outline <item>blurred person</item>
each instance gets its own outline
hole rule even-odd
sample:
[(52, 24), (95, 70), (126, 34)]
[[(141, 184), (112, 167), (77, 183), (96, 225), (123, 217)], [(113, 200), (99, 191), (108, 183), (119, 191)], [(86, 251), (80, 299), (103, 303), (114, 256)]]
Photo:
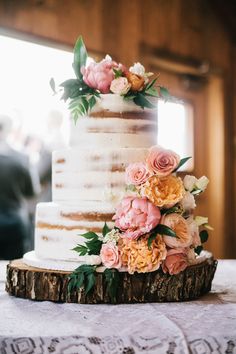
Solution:
[(47, 120), (48, 138), (47, 138), (40, 151), (39, 159), (38, 164), (38, 171), (40, 179), (41, 187), (40, 201), (46, 202), (52, 200), (51, 187), (51, 169), (52, 153), (53, 151), (65, 148), (67, 144), (64, 137), (62, 133), (63, 115), (60, 111), (56, 110), (52, 110), (48, 112)]
[(26, 198), (34, 197), (35, 193), (34, 185), (29, 168), (29, 159), (26, 155), (15, 150), (10, 146), (7, 139), (11, 129), (11, 118), (5, 115), (0, 115), (0, 259), (12, 259), (22, 257), (23, 253), (30, 249), (31, 233), (31, 227), (27, 207)]

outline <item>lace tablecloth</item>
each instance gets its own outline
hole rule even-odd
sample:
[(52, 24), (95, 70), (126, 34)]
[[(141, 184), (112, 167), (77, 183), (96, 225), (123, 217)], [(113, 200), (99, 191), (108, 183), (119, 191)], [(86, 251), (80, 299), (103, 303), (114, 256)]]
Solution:
[(50, 302), (35, 302), (9, 296), (4, 289), (6, 263), (0, 261), (0, 354), (6, 354), (16, 353), (27, 354), (61, 353), (66, 354), (113, 354), (120, 353), (129, 354), (140, 353), (197, 354), (220, 353), (236, 354), (236, 260), (221, 260), (218, 265), (211, 293), (196, 301), (181, 303), (118, 305), (96, 305), (58, 304)]

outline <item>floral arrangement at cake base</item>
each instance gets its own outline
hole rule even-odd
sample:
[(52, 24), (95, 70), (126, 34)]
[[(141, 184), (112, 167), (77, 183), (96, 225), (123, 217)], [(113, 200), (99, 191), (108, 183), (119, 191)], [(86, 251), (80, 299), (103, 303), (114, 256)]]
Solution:
[(130, 164), (126, 169), (126, 180), (127, 188), (124, 196), (116, 208), (116, 212), (113, 218), (115, 225), (113, 229), (109, 229), (105, 222), (101, 235), (94, 232), (88, 232), (82, 235), (85, 240), (84, 244), (78, 244), (74, 249), (80, 256), (89, 255), (96, 255), (100, 257), (100, 265), (80, 265), (69, 277), (68, 291), (83, 288), (86, 294), (90, 292), (95, 285), (95, 272), (104, 272), (105, 277), (108, 281), (108, 291), (114, 300), (119, 286), (119, 273), (126, 272), (130, 275), (141, 273), (147, 274), (159, 270), (159, 274), (173, 276), (180, 274), (188, 267), (198, 264), (205, 259), (199, 256), (208, 237), (208, 229), (212, 229), (208, 222), (208, 217), (194, 216), (194, 210), (196, 206), (196, 197), (205, 190), (209, 181), (205, 176), (198, 179), (194, 176), (186, 175), (183, 180), (176, 174), (178, 170), (190, 157), (182, 159), (175, 152), (163, 148), (157, 145), (150, 148), (146, 161)]

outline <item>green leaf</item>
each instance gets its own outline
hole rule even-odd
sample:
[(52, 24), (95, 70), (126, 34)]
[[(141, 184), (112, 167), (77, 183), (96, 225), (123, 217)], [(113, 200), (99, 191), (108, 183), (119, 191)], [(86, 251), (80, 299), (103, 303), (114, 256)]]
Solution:
[(96, 266), (90, 265), (82, 265), (77, 268), (68, 277), (69, 280), (68, 285), (68, 292), (70, 292), (75, 289), (78, 290), (82, 288), (83, 286), (85, 289), (85, 294), (87, 295), (90, 290), (94, 287), (95, 283), (95, 276)]
[(54, 93), (55, 94), (56, 94), (55, 83), (55, 82), (54, 78), (51, 78), (49, 82), (50, 86)]
[(181, 214), (183, 213), (183, 209), (179, 206), (174, 206), (168, 209), (161, 209), (161, 214), (164, 215), (164, 214), (167, 215), (173, 213), (177, 213)]
[(80, 256), (84, 256), (84, 255), (88, 254), (88, 248), (86, 246), (82, 245), (77, 245), (76, 247), (71, 250), (73, 250), (79, 253)]
[(172, 172), (175, 172), (187, 162), (191, 157), (192, 156), (188, 157), (187, 157), (180, 160), (179, 164), (175, 170)]
[(96, 99), (94, 95), (90, 97), (88, 101), (89, 105), (89, 109), (92, 110), (92, 109), (96, 103)]
[(115, 75), (115, 79), (121, 77), (122, 75), (122, 70), (113, 68), (113, 71)]
[(149, 96), (155, 97), (159, 97), (159, 94), (157, 89), (155, 88), (150, 88), (147, 90), (145, 90), (145, 94)]
[(105, 223), (102, 230), (102, 235), (104, 236), (112, 230), (107, 226), (106, 221)]
[(82, 96), (81, 98), (82, 104), (84, 108), (85, 113), (87, 113), (89, 108), (89, 104), (88, 100), (84, 97)]
[(201, 246), (199, 246), (194, 249), (195, 253), (197, 253), (199, 255), (203, 249), (203, 247)]
[(150, 251), (152, 243), (155, 239), (156, 239), (157, 235), (156, 231), (155, 233), (152, 233), (148, 239), (148, 248)]
[(131, 184), (128, 185), (127, 184), (125, 190), (126, 188), (126, 192), (127, 191), (137, 192), (138, 191), (135, 185)]
[(88, 57), (86, 48), (83, 41), (82, 36), (80, 36), (77, 40), (74, 49), (74, 61), (72, 65), (76, 76), (78, 79), (82, 79), (82, 77), (81, 68), (86, 65), (87, 57)]
[(136, 97), (133, 100), (135, 104), (143, 108), (156, 108), (156, 106), (151, 103), (151, 102), (147, 100), (145, 96), (141, 93), (137, 93)]
[(107, 284), (107, 290), (112, 302), (115, 303), (116, 301), (117, 292), (119, 285), (119, 273), (117, 269), (108, 269), (108, 268), (104, 271), (105, 279), (105, 280)]
[(154, 230), (156, 230), (154, 231), (161, 235), (165, 235), (173, 237), (178, 238), (178, 237), (175, 232), (175, 231), (171, 229), (171, 228), (167, 226), (162, 224), (158, 224)]
[(155, 83), (157, 80), (157, 78), (154, 79), (147, 84), (145, 88), (145, 92), (146, 91), (151, 88), (152, 88)]
[(170, 95), (168, 89), (164, 88), (166, 87), (159, 86), (161, 96), (166, 100), (170, 99), (171, 96)]
[(91, 290), (94, 287), (95, 283), (95, 276), (94, 271), (93, 273), (89, 273), (86, 277), (85, 295), (87, 295)]
[(90, 231), (88, 232), (87, 232), (83, 234), (79, 235), (87, 239), (98, 239), (98, 235), (94, 232)]
[(201, 243), (205, 243), (208, 239), (208, 234), (207, 230), (201, 230), (199, 236), (200, 234)]

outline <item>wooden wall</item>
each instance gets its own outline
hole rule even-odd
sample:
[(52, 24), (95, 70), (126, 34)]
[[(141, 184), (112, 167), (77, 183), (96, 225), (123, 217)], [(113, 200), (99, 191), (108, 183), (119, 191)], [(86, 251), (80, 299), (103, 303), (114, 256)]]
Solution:
[(129, 0), (25, 0), (0, 0), (0, 28), (18, 31), (24, 36), (28, 35), (47, 40), (67, 45), (72, 47), (78, 35), (82, 34), (89, 50), (103, 54), (110, 53), (116, 60), (120, 60), (128, 65), (138, 60), (142, 62), (146, 49), (154, 49), (174, 57), (184, 58), (194, 62), (203, 62), (209, 64), (212, 72), (219, 73), (224, 79), (224, 90), (225, 110), (224, 114), (225, 142), (225, 166), (226, 176), (224, 188), (225, 192), (225, 212), (226, 222), (224, 232), (229, 245), (221, 255), (228, 257), (236, 257), (236, 218), (234, 206), (236, 201), (236, 160), (235, 156), (236, 116), (236, 50), (235, 45), (218, 18), (208, 0)]

